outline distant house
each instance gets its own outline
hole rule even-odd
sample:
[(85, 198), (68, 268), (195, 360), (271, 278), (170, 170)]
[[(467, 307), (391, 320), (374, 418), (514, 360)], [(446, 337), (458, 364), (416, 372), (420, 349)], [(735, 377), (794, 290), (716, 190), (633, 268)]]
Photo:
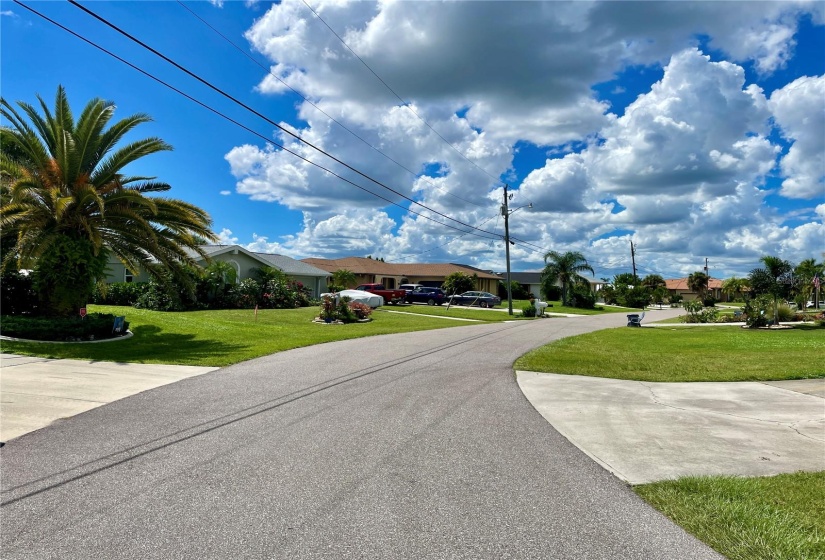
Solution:
[(432, 287), (440, 287), (446, 278), (452, 273), (459, 272), (476, 277), (476, 290), (497, 293), (498, 284), (502, 277), (496, 274), (465, 265), (450, 263), (415, 263), (409, 264), (389, 263), (373, 259), (358, 257), (347, 257), (339, 259), (306, 258), (303, 262), (331, 273), (341, 269), (348, 270), (355, 274), (358, 284), (367, 283), (380, 283), (389, 289), (393, 289), (402, 284), (419, 284)]
[[(687, 277), (675, 279), (666, 279), (665, 284), (667, 289), (671, 295), (681, 295), (684, 301), (691, 301), (697, 299), (698, 295), (687, 287)], [(722, 300), (722, 280), (711, 278), (708, 283), (708, 295), (713, 297), (718, 300)]]
[[(254, 269), (267, 266), (277, 268), (283, 272), (291, 279), (309, 288), (312, 293), (313, 297), (317, 297), (326, 290), (329, 273), (304, 262), (277, 254), (251, 252), (238, 245), (206, 245), (201, 247), (207, 255), (209, 261), (221, 261), (229, 263), (236, 271), (236, 281), (255, 277)], [(118, 258), (111, 255), (106, 272), (108, 283), (117, 282), (140, 282), (149, 280), (149, 275), (145, 270), (141, 270), (137, 275), (132, 274)], [(209, 264), (193, 251), (189, 254), (202, 266)]]
[[(536, 297), (541, 297), (541, 278), (542, 272), (511, 272), (511, 281), (516, 282)], [(600, 291), (605, 283), (604, 281), (589, 276), (581, 275), (590, 285), (591, 291), (596, 292)], [(506, 280), (506, 273), (501, 273), (502, 278)], [(557, 286), (561, 287), (561, 282), (556, 282)]]

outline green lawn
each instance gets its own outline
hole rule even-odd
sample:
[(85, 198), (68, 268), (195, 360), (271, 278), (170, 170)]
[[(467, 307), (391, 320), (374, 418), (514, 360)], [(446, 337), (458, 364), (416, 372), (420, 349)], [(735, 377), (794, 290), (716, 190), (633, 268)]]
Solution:
[[(284, 350), (326, 342), (377, 335), (461, 326), (472, 324), (424, 316), (376, 312), (372, 322), (343, 325), (324, 325), (311, 322), (319, 310), (315, 307), (286, 310), (260, 310), (256, 322), (253, 310), (194, 311), (181, 313), (148, 311), (126, 307), (103, 306), (89, 306), (89, 312), (103, 312), (126, 316), (134, 336), (127, 340), (90, 344), (63, 344), (3, 342), (2, 352), (51, 357), (109, 361), (195, 365), (202, 366), (224, 366)], [(476, 311), (472, 312), (497, 320), (502, 313)]]
[[(517, 319), (521, 319), (521, 311), (514, 308), (514, 315), (512, 316), (505, 312), (475, 308), (457, 307), (452, 306), (448, 308), (446, 304), (439, 306), (438, 305), (432, 306), (417, 304), (409, 304), (407, 305), (394, 306), (390, 305), (381, 307), (377, 312), (379, 316), (390, 315), (393, 313), (383, 313), (395, 311), (406, 313), (411, 313), (421, 315), (430, 315), (442, 317), (450, 317), (481, 320), (487, 322), (499, 322)], [(451, 326), (456, 326), (456, 322)]]
[(800, 559), (825, 558), (825, 472), (800, 473), (761, 478), (715, 477), (693, 477), (638, 486), (634, 488), (639, 495), (689, 532), (731, 560)]
[(815, 378), (825, 377), (825, 330), (815, 327), (805, 327), (776, 331), (752, 330), (724, 326), (717, 327), (634, 329), (622, 327), (562, 339), (528, 353), (516, 361), (515, 368), (521, 370), (582, 375), (645, 381), (752, 381)]

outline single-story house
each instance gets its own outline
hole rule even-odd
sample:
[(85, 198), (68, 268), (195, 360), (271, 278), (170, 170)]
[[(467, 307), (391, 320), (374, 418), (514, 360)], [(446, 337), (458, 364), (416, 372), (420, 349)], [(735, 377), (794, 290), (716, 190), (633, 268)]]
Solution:
[[(285, 256), (276, 254), (252, 252), (238, 245), (205, 245), (201, 247), (208, 256), (209, 261), (221, 261), (229, 263), (236, 271), (236, 281), (255, 277), (254, 269), (267, 266), (277, 268), (286, 274), (290, 279), (303, 284), (310, 289), (313, 297), (317, 297), (326, 290), (329, 273), (304, 262)], [(137, 275), (131, 273), (117, 257), (111, 255), (106, 271), (108, 283), (117, 282), (140, 282), (149, 280), (149, 275), (145, 270), (141, 270)], [(194, 257), (200, 266), (207, 266), (207, 262), (193, 251), (189, 251), (190, 256)]]
[[(541, 278), (542, 272), (511, 272), (511, 280), (519, 284), (536, 297), (541, 297)], [(579, 275), (590, 283), (591, 291), (596, 292), (600, 291), (605, 283), (603, 280), (583, 275)], [(501, 274), (502, 279), (506, 279), (506, 272)], [(557, 285), (561, 288), (561, 283), (557, 281)]]
[[(691, 301), (697, 299), (698, 295), (689, 288), (687, 284), (688, 277), (675, 279), (665, 279), (666, 289), (673, 295), (681, 295), (684, 301)], [(722, 289), (722, 280), (711, 278), (708, 283), (708, 295), (709, 295), (720, 301), (723, 299)]]
[(357, 284), (372, 283), (381, 283), (388, 289), (394, 289), (403, 284), (418, 284), (431, 287), (440, 287), (447, 276), (458, 271), (477, 278), (475, 288), (480, 291), (497, 293), (499, 281), (503, 278), (496, 274), (465, 265), (452, 263), (415, 263), (409, 264), (389, 263), (374, 259), (359, 257), (347, 257), (339, 259), (306, 258), (303, 262), (331, 273), (343, 269), (351, 271), (356, 277)]

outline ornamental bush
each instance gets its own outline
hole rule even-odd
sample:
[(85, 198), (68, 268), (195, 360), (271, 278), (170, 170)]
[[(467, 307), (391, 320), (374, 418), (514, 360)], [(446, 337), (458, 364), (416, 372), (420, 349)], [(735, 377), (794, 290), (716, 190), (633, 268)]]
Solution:
[(186, 307), (179, 294), (172, 288), (161, 284), (153, 278), (148, 284), (146, 288), (140, 295), (134, 305), (135, 308), (157, 311), (185, 311)]
[(529, 318), (536, 317), (537, 313), (537, 309), (534, 305), (528, 304), (522, 308), (522, 316)]
[(683, 306), (687, 313), (687, 314), (684, 318), (684, 322), (689, 323), (716, 323), (719, 312), (716, 308), (705, 308), (701, 301), (686, 301)]
[(117, 282), (102, 286), (97, 285), (93, 293), (91, 303), (103, 305), (128, 306), (134, 306), (140, 297), (148, 288), (148, 283), (144, 282)]
[(572, 307), (583, 309), (595, 309), (596, 296), (590, 289), (589, 285), (581, 284), (573, 285), (571, 298)]
[(743, 308), (743, 312), (745, 316), (746, 325), (750, 328), (757, 328), (767, 326), (772, 318), (772, 312), (773, 300), (769, 295), (764, 294), (748, 300)]
[(778, 320), (784, 322), (791, 321), (795, 319), (796, 312), (787, 305), (785, 304), (779, 305), (777, 310)]
[(355, 301), (351, 301), (348, 305), (353, 312), (356, 316), (358, 320), (368, 319), (372, 313), (373, 309), (364, 303)]

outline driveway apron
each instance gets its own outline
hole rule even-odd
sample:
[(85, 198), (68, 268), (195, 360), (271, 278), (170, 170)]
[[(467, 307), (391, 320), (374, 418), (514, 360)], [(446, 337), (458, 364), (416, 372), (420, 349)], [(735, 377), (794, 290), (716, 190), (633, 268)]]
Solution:
[(622, 313), (602, 316), (477, 325), (332, 343), (279, 353), (151, 390), (95, 409), (10, 441), (2, 450), (2, 558), (127, 559), (280, 558), (512, 558), (667, 559), (720, 558), (716, 554), (644, 503), (631, 490), (567, 441), (536, 412), (519, 389), (511, 365), (518, 356), (553, 339), (626, 323)]

